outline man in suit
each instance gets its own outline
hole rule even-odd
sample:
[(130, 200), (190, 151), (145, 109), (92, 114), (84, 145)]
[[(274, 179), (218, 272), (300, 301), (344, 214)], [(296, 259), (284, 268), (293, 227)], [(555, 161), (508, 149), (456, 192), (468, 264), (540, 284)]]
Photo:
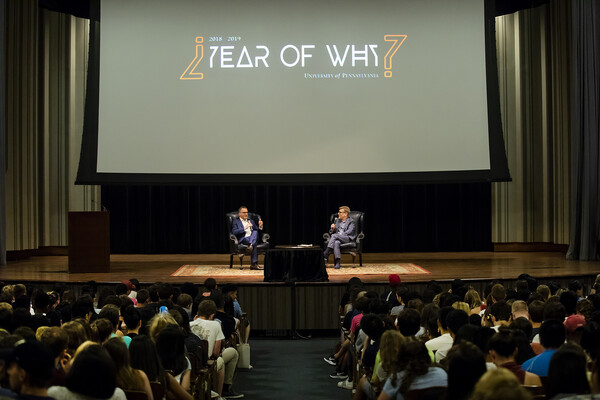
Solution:
[(356, 239), (356, 227), (354, 221), (349, 216), (350, 208), (346, 206), (341, 206), (338, 212), (338, 217), (332, 225), (331, 223), (330, 230), (331, 236), (323, 255), (327, 259), (330, 253), (334, 252), (334, 268), (339, 269), (341, 268), (340, 261), (341, 256), (340, 245), (343, 243), (347, 243)]
[(248, 217), (248, 210), (246, 206), (241, 206), (238, 210), (238, 218), (233, 219), (232, 228), (232, 234), (236, 236), (238, 240), (238, 243), (248, 245), (247, 251), (251, 253), (251, 269), (256, 270), (264, 269), (258, 265), (258, 255), (257, 251), (258, 231), (263, 229), (263, 222), (260, 218), (257, 225), (254, 221)]

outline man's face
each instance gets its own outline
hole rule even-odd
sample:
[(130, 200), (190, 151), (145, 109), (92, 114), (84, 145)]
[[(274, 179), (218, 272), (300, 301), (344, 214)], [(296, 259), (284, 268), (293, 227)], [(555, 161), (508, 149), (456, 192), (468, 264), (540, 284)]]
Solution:
[(240, 218), (244, 220), (246, 220), (248, 216), (248, 209), (246, 208), (242, 208), (238, 213)]
[(20, 393), (21, 387), (25, 379), (26, 372), (15, 363), (13, 361), (10, 365), (7, 371), (9, 378), (9, 385), (11, 390), (16, 393)]
[(339, 219), (343, 221), (345, 221), (347, 219), (348, 215), (343, 209), (339, 209), (338, 214)]
[(230, 292), (229, 294), (232, 299), (235, 300), (237, 299), (237, 291), (232, 291), (234, 292)]

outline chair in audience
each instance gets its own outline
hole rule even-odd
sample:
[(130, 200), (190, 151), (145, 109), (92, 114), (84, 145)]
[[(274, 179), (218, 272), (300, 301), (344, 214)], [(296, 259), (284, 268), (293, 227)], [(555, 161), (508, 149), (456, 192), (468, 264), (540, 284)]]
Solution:
[[(363, 240), (365, 236), (364, 231), (364, 212), (358, 211), (350, 211), (349, 216), (355, 223), (357, 235), (356, 240), (346, 243), (340, 245), (341, 254), (350, 254), (352, 257), (352, 262), (354, 265), (356, 255), (359, 255), (359, 265), (362, 266)], [(324, 242), (326, 247), (331, 236), (328, 232), (323, 234)], [(339, 214), (335, 213), (330, 215), (330, 224), (333, 224), (338, 216)]]
[(155, 381), (151, 381), (150, 384), (154, 399), (158, 399), (159, 400), (164, 398), (165, 394), (165, 389), (163, 385), (159, 382)]
[[(232, 234), (232, 228), (233, 220), (238, 217), (238, 211), (233, 211), (226, 214), (226, 220), (230, 254), (230, 269), (233, 265), (233, 256), (238, 255), (240, 262), (240, 268), (243, 264), (243, 257), (250, 254), (247, 251), (248, 246), (243, 244), (238, 243), (238, 240), (236, 236)], [(270, 239), (270, 235), (262, 231), (259, 231), (259, 237), (257, 247), (258, 254), (265, 254), (271, 244), (267, 241)], [(249, 213), (248, 217), (255, 221), (257, 225), (259, 220), (261, 219), (260, 215), (255, 213)]]
[(142, 391), (132, 390), (124, 390), (127, 400), (148, 400), (148, 397), (146, 393)]
[(191, 364), (190, 387), (193, 396), (195, 400), (210, 400), (212, 389), (217, 387), (215, 382), (217, 374), (216, 368), (217, 364), (208, 356), (208, 342), (202, 339), (195, 353), (189, 355), (189, 360)]

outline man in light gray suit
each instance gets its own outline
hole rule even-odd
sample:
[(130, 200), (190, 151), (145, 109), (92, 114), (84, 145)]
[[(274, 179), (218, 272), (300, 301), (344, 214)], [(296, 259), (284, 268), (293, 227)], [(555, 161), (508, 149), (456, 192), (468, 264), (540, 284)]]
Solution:
[(323, 255), (327, 259), (330, 253), (334, 252), (334, 268), (338, 269), (341, 268), (340, 261), (341, 256), (340, 245), (355, 240), (357, 235), (355, 222), (349, 216), (350, 208), (346, 206), (341, 206), (338, 212), (338, 217), (332, 225), (331, 223), (330, 230), (331, 236)]

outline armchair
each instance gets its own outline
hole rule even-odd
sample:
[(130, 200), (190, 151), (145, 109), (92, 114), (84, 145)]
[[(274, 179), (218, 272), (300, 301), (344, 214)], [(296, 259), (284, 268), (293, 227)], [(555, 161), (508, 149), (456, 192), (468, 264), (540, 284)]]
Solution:
[[(229, 244), (230, 258), (230, 269), (233, 265), (233, 256), (238, 255), (240, 262), (240, 268), (243, 264), (243, 257), (248, 254), (245, 250), (249, 247), (243, 244), (239, 244), (236, 236), (232, 234), (232, 228), (233, 220), (238, 217), (238, 211), (233, 211), (226, 214), (227, 231)], [(259, 230), (259, 237), (257, 247), (258, 254), (265, 254), (271, 244), (267, 241), (270, 239), (270, 235)], [(249, 213), (248, 216), (258, 224), (259, 219), (261, 218), (259, 214), (253, 213)]]
[[(352, 261), (354, 265), (356, 255), (359, 255), (359, 265), (362, 266), (362, 254), (364, 234), (364, 212), (356, 211), (350, 211), (349, 216), (355, 223), (357, 234), (356, 240), (346, 243), (340, 245), (341, 254), (350, 254), (352, 257)], [(323, 237), (326, 247), (331, 236), (328, 232), (323, 234)], [(330, 224), (332, 224), (339, 215), (335, 213), (330, 215)]]

